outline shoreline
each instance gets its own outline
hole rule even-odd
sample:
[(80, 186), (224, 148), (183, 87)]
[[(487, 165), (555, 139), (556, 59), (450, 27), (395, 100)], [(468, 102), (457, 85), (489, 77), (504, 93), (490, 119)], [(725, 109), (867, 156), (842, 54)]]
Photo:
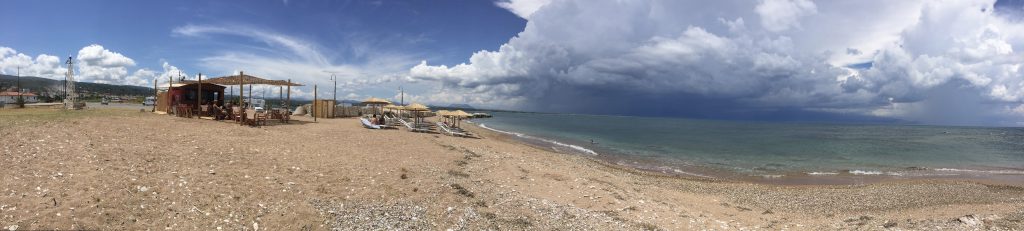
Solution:
[[(998, 169), (980, 170), (974, 169), (909, 167), (899, 171), (862, 170), (850, 169), (825, 172), (779, 171), (760, 175), (743, 173), (689, 164), (664, 164), (663, 161), (682, 162), (680, 160), (663, 157), (629, 157), (617, 154), (600, 154), (595, 150), (588, 149), (575, 144), (568, 144), (546, 138), (506, 131), (484, 126), (477, 122), (469, 122), (476, 132), (488, 132), (493, 136), (505, 136), (507, 142), (517, 142), (537, 149), (561, 154), (582, 156), (603, 164), (620, 168), (654, 173), (687, 179), (706, 179), (711, 180), (756, 183), (774, 185), (858, 185), (889, 182), (925, 180), (938, 180), (965, 181), (995, 185), (1024, 186), (1024, 170), (1014, 169)], [(962, 174), (938, 174), (943, 172), (976, 173), (968, 175)], [(569, 150), (560, 150), (557, 146), (566, 146)]]
[(0, 133), (19, 136), (0, 136), (5, 154), (0, 156), (0, 174), (7, 176), (0, 183), (0, 227), (26, 229), (228, 229), (295, 230), (363, 229), (496, 230), (550, 229), (621, 230), (658, 229), (675, 230), (742, 229), (881, 229), (891, 227), (903, 229), (964, 229), (983, 228), (1024, 229), (1024, 187), (989, 185), (968, 181), (922, 180), (852, 185), (814, 185), (792, 186), (709, 179), (689, 179), (614, 165), (579, 155), (568, 155), (534, 147), (467, 125), (480, 139), (453, 137), (435, 133), (414, 133), (399, 129), (375, 130), (365, 129), (352, 118), (325, 119), (315, 122), (305, 117), (293, 117), (293, 123), (252, 128), (226, 122), (182, 118), (129, 111), (88, 110), (71, 112), (56, 111), (59, 118), (41, 118), (38, 113), (10, 116), (0, 109)]

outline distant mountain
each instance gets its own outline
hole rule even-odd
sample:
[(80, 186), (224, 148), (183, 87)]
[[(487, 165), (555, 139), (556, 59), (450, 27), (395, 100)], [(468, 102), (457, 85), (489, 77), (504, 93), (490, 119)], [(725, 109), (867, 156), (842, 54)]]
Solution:
[[(75, 81), (76, 92), (87, 95), (103, 95), (126, 96), (148, 96), (153, 94), (153, 88), (145, 87), (121, 85), (81, 82)], [(41, 95), (59, 95), (63, 89), (63, 81), (38, 77), (21, 76), (21, 83), (22, 88)], [(18, 76), (4, 75), (0, 74), (0, 90), (5, 90), (9, 88), (17, 86)]]
[(450, 108), (465, 109), (475, 109), (474, 107), (468, 104), (450, 104), (450, 105), (446, 107)]

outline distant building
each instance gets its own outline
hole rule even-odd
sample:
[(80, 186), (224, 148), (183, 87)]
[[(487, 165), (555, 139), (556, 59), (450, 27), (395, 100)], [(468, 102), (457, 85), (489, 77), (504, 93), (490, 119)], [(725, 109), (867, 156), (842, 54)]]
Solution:
[[(13, 104), (17, 103), (17, 100), (20, 94), (16, 91), (5, 91), (0, 93), (0, 102), (7, 104)], [(24, 93), (21, 93), (21, 97), (23, 98), (25, 103), (38, 103), (38, 98), (36, 94), (28, 92)]]

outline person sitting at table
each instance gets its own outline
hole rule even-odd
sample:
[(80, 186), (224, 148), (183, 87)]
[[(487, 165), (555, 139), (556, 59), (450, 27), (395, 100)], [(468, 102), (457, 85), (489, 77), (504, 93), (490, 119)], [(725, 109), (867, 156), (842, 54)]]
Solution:
[(211, 116), (216, 117), (216, 112), (215, 107), (212, 101), (206, 101), (205, 106), (206, 111), (201, 112), (205, 114), (202, 116)]

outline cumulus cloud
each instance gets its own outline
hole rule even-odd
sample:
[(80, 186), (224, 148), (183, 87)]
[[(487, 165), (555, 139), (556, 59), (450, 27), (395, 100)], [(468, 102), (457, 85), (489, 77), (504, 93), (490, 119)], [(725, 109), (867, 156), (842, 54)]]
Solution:
[[(795, 115), (892, 118), (928, 123), (957, 124), (1013, 124), (1024, 119), (1010, 110), (1021, 104), (1024, 94), (1019, 48), (1024, 44), (1024, 28), (1018, 21), (1009, 20), (995, 13), (993, 0), (954, 1), (829, 1), (814, 3), (806, 0), (724, 1), (694, 3), (682, 1), (589, 1), (553, 1), (528, 14), (529, 20), (524, 30), (494, 51), (479, 51), (470, 56), (468, 62), (452, 66), (431, 65), (425, 61), (408, 70), (413, 79), (439, 82), (449, 90), (508, 102), (521, 109), (622, 114), (674, 114), (713, 118), (791, 116)], [(845, 66), (870, 62), (867, 68), (852, 69)]]
[(114, 51), (109, 50), (98, 44), (92, 44), (79, 50), (76, 59), (77, 70), (76, 81), (80, 81), (111, 84), (126, 85), (146, 86), (149, 81), (142, 79), (147, 72), (136, 72), (129, 75), (129, 68), (134, 67), (136, 64), (134, 60)]
[(553, 0), (502, 0), (494, 3), (500, 7), (506, 9), (520, 17), (525, 19), (529, 19), (532, 14), (543, 6), (551, 2)]
[[(160, 73), (144, 68), (129, 71), (137, 64), (134, 60), (120, 53), (105, 48), (97, 43), (81, 48), (74, 58), (75, 66), (75, 81), (151, 87), (155, 78), (160, 77), (165, 80), (167, 76), (177, 76), (178, 68), (170, 65), (166, 62), (163, 63), (164, 71)], [(0, 46), (0, 73), (13, 75), (20, 66), (21, 76), (32, 76), (63, 80), (66, 74), (65, 60), (55, 56), (44, 54), (40, 54), (34, 59), (11, 48)]]
[(33, 76), (57, 79), (62, 79), (66, 71), (61, 59), (55, 56), (43, 54), (38, 55), (34, 59), (27, 55), (18, 52), (12, 48), (0, 46), (0, 73), (10, 75), (14, 75), (18, 73), (20, 67), (20, 74), (24, 76)]

